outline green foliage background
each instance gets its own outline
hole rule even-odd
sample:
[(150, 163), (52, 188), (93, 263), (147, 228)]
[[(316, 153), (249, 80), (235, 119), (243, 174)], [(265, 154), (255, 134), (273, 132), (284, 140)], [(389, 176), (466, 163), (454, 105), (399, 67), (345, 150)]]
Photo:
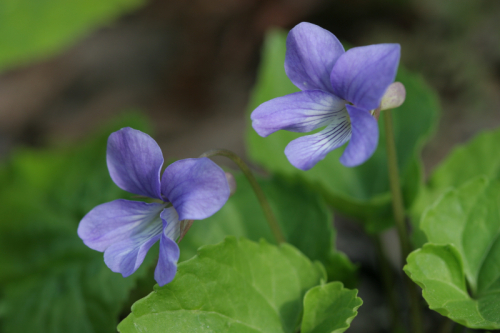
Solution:
[[(368, 162), (356, 168), (345, 168), (337, 161), (343, 149), (335, 150), (309, 172), (302, 172), (290, 165), (283, 152), (286, 144), (301, 134), (280, 131), (267, 138), (258, 137), (249, 124), (246, 136), (248, 152), (253, 161), (266, 168), (270, 175), (258, 178), (290, 244), (276, 246), (253, 193), (243, 176), (236, 175), (238, 190), (221, 211), (205, 221), (197, 221), (181, 244), (181, 263), (175, 281), (133, 304), (132, 312), (119, 326), (121, 332), (153, 331), (191, 332), (195, 329), (234, 332), (293, 332), (300, 327), (302, 332), (342, 332), (347, 329), (362, 303), (355, 290), (345, 289), (340, 281), (351, 288), (357, 284), (356, 268), (344, 254), (335, 249), (335, 236), (329, 204), (338, 211), (361, 222), (368, 233), (377, 233), (393, 226), (385, 158), (384, 127), (380, 123), (380, 146)], [(11, 158), (0, 166), (0, 201), (2, 205), (0, 224), (0, 331), (5, 333), (28, 332), (115, 332), (118, 320), (129, 313), (128, 306), (151, 290), (153, 269), (157, 258), (157, 248), (153, 248), (140, 269), (127, 279), (113, 273), (105, 266), (101, 253), (88, 249), (77, 236), (76, 229), (81, 218), (96, 205), (119, 198), (131, 199), (132, 195), (121, 190), (110, 180), (105, 161), (106, 140), (110, 133), (126, 125), (149, 132), (147, 122), (141, 116), (128, 115), (79, 145), (41, 150), (17, 149)], [(418, 249), (409, 256), (405, 271), (423, 290), (423, 295), (431, 308), (459, 323), (472, 328), (499, 329), (499, 244), (500, 159), (496, 153), (500, 131), (486, 132), (454, 151), (432, 174), (428, 182), (423, 181), (421, 151), (435, 127), (440, 112), (436, 95), (419, 76), (401, 68), (397, 77), (407, 88), (407, 101), (393, 112), (399, 165), (406, 207), (410, 209), (414, 227), (413, 240)], [(3, 0), (0, 5), (0, 72), (51, 56), (67, 48), (87, 34), (140, 7), (145, 0)], [(297, 91), (283, 71), (286, 32), (274, 30), (266, 38), (257, 82), (251, 97), (247, 116), (262, 102)]]
[(99, 204), (119, 198), (130, 198), (131, 194), (122, 191), (110, 180), (105, 161), (106, 144), (109, 133), (125, 126), (130, 126), (147, 131), (148, 127), (142, 117), (131, 114), (120, 121), (105, 128), (87, 142), (78, 146), (40, 151), (24, 149), (19, 151), (5, 164), (0, 167), (0, 199), (2, 203), (2, 218), (0, 222), (0, 252), (1, 328), (5, 332), (111, 332), (115, 329), (120, 311), (137, 279), (143, 276), (154, 257), (150, 255), (141, 269), (131, 277), (125, 278), (109, 270), (104, 263), (102, 254), (86, 247), (76, 233), (79, 221), (89, 210)]
[(0, 71), (22, 65), (34, 60), (50, 56), (73, 44), (77, 40), (83, 37), (92, 30), (107, 24), (122, 15), (135, 9), (144, 4), (144, 0), (73, 0), (69, 1), (61, 0), (1, 0), (0, 5), (0, 59)]

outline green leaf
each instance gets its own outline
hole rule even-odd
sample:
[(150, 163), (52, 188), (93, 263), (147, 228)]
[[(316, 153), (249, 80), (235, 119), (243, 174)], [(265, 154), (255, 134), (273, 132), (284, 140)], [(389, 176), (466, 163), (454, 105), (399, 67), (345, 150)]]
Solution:
[(295, 332), (300, 322), (303, 309), (302, 300), (307, 290), (319, 284), (326, 276), (321, 264), (312, 262), (295, 248), (285, 243), (279, 247), (263, 241), (256, 243), (242, 238), (228, 237), (221, 243), (200, 248), (197, 257), (179, 264), (175, 280), (163, 287), (155, 286), (154, 292), (133, 305), (131, 314), (120, 323), (118, 330), (123, 333), (140, 332), (173, 332), (177, 333), (184, 332), (263, 332), (267, 333), (280, 332)]
[[(266, 138), (259, 137), (249, 123), (247, 137), (248, 152), (251, 158), (270, 170), (290, 175), (300, 174), (312, 185), (322, 193), (328, 202), (338, 211), (362, 221), (369, 232), (378, 232), (393, 225), (385, 150), (385, 139), (383, 122), (379, 122), (380, 132), (379, 145), (374, 155), (363, 165), (353, 168), (348, 168), (340, 164), (339, 159), (343, 149), (336, 149), (309, 171), (298, 170), (289, 163), (284, 153), (285, 146), (292, 140), (305, 134), (279, 131)], [(404, 195), (408, 207), (416, 195), (422, 181), (422, 170), (419, 156), (423, 145), (435, 127), (439, 109), (436, 96), (420, 77), (400, 68), (396, 80), (404, 84), (407, 91), (406, 102), (400, 107), (393, 110), (395, 133), (399, 168), (401, 170)], [(286, 36), (284, 32), (273, 31), (266, 38), (262, 56), (262, 61), (257, 82), (251, 97), (248, 110), (249, 114), (260, 104), (270, 99), (292, 93), (298, 90), (287, 77), (283, 68), (286, 46)]]
[[(58, 332), (93, 333), (114, 333), (122, 307), (127, 300), (129, 293), (135, 286), (137, 279), (145, 275), (147, 266), (155, 259), (154, 255), (148, 255), (142, 267), (132, 276), (124, 278), (104, 265), (102, 253), (88, 250), (74, 234), (52, 232), (37, 233), (37, 237), (51, 243), (49, 250), (38, 245), (39, 251), (37, 255), (46, 257), (44, 264), (34, 265), (30, 274), (21, 277), (16, 281), (9, 281), (3, 288), (3, 332), (7, 333), (30, 332), (39, 333)], [(24, 241), (37, 241), (33, 235), (24, 235)], [(15, 240), (21, 240), (20, 234)], [(9, 237), (15, 236), (10, 232)], [(1, 237), (1, 242), (6, 241)]]
[(431, 190), (443, 193), (443, 190), (451, 186), (458, 187), (476, 176), (483, 175), (487, 176), (491, 179), (497, 179), (500, 175), (500, 156), (494, 153), (497, 149), (500, 141), (500, 130), (484, 132), (478, 135), (468, 143), (462, 146), (455, 148), (452, 152), (434, 171), (429, 181), (428, 185)]
[(105, 266), (102, 253), (88, 249), (78, 237), (76, 232), (79, 221), (93, 206), (119, 198), (129, 198), (130, 195), (119, 189), (110, 179), (106, 165), (105, 156), (107, 137), (113, 131), (125, 126), (131, 126), (142, 129), (146, 127), (141, 116), (130, 115), (105, 129), (93, 139), (75, 147), (36, 151), (25, 149), (16, 152), (8, 162), (0, 167), (0, 200), (2, 204), (2, 217), (0, 221), (0, 284), (2, 333), (21, 332), (76, 332), (80, 333), (114, 332), (120, 311), (137, 279), (145, 274), (149, 262), (155, 259), (156, 253), (147, 257), (142, 268), (135, 274), (127, 278), (112, 272)]
[(498, 299), (500, 298), (500, 226), (500, 182), (477, 178), (465, 184), (458, 189), (449, 191), (432, 207), (423, 216), (421, 226), (429, 241), (423, 248), (413, 252), (408, 258), (408, 263), (404, 269), (413, 280), (422, 287), (424, 297), (431, 308), (459, 323), (470, 328), (495, 329), (500, 328), (500, 311)]
[[(412, 209), (413, 219), (414, 223), (419, 221), (420, 217), (427, 207), (436, 201), (445, 191), (451, 187), (458, 187), (475, 177), (482, 175), (488, 176), (491, 179), (500, 179), (500, 156), (496, 154), (497, 148), (500, 141), (500, 129), (479, 134), (467, 144), (455, 148), (450, 154), (434, 171), (431, 176), (427, 185), (419, 195)], [(417, 245), (425, 243), (425, 235), (418, 235), (414, 240)]]
[(69, 1), (61, 0), (1, 0), (0, 5), (0, 55), (0, 71), (38, 59), (47, 57), (71, 45), (75, 40), (84, 36), (94, 29), (112, 21), (122, 14), (129, 12), (143, 4), (145, 0), (73, 0)]
[(361, 298), (357, 297), (357, 290), (344, 289), (342, 283), (336, 282), (314, 287), (307, 292), (304, 299), (304, 314), (301, 327), (301, 333), (341, 333), (348, 329), (352, 321), (357, 314), (357, 310), (363, 303)]
[[(268, 199), (288, 242), (296, 247), (312, 260), (318, 260), (322, 262), (328, 273), (329, 280), (339, 280), (350, 286), (354, 286), (356, 282), (356, 268), (343, 253), (334, 250), (334, 242), (335, 232), (332, 225), (333, 218), (320, 195), (311, 190), (299, 179), (292, 180), (277, 175), (269, 179), (258, 179)], [(276, 243), (251, 186), (242, 174), (237, 174), (235, 178), (237, 183), (237, 191), (220, 211), (211, 217), (202, 221), (196, 221), (180, 244), (182, 261), (195, 255), (198, 248), (206, 244), (214, 244), (221, 241), (228, 235), (243, 236), (255, 241), (265, 238), (268, 242)]]

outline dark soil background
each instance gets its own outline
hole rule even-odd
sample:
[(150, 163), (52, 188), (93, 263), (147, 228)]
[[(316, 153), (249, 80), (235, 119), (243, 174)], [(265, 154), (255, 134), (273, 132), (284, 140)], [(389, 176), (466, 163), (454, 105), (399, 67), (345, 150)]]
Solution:
[[(303, 20), (315, 23), (331, 31), (341, 40), (354, 45), (395, 42), (402, 45), (402, 65), (415, 72), (419, 72), (439, 94), (443, 112), (436, 135), (423, 152), (427, 173), (457, 144), (465, 142), (481, 130), (496, 128), (500, 122), (500, 0), (351, 0), (347, 1), (305, 0), (153, 0), (140, 10), (109, 26), (92, 33), (61, 54), (46, 60), (4, 73), (0, 77), (0, 160), (5, 160), (16, 146), (43, 147), (72, 144), (126, 110), (137, 109), (149, 115), (155, 130), (155, 136), (167, 159), (193, 157), (211, 148), (223, 147), (244, 155), (245, 112), (249, 94), (255, 79), (264, 32), (271, 27), (290, 28)], [(360, 296), (365, 301), (349, 332), (384, 332), (390, 321), (376, 274), (375, 251), (368, 236), (363, 236), (358, 226), (339, 217), (335, 222), (339, 232), (338, 246), (361, 266)], [(384, 236), (386, 250), (396, 264), (394, 237), (389, 231)], [(437, 332), (440, 319), (438, 314), (429, 314), (427, 321), (428, 328)]]

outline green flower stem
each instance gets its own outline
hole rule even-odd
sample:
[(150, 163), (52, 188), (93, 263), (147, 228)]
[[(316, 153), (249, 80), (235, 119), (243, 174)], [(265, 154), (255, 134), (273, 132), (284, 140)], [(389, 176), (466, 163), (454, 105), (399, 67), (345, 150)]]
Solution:
[(273, 213), (269, 203), (266, 198), (265, 194), (260, 186), (249, 168), (243, 160), (239, 156), (228, 150), (222, 149), (214, 149), (204, 153), (199, 157), (223, 156), (228, 158), (238, 165), (241, 170), (249, 182), (257, 197), (268, 223), (275, 238), (278, 244), (286, 242), (286, 240), (275, 216)]
[(394, 287), (394, 279), (393, 274), (386, 256), (384, 253), (382, 246), (382, 243), (380, 239), (380, 235), (376, 235), (378, 236), (373, 236), (373, 241), (375, 245), (377, 257), (380, 269), (386, 295), (389, 306), (391, 313), (391, 331), (395, 333), (400, 331), (402, 326), (400, 321), (399, 310), (396, 293)]
[[(397, 156), (395, 143), (393, 126), (391, 110), (384, 110), (384, 122), (386, 134), (386, 144), (390, 187), (392, 195), (392, 200), (393, 212), (400, 243), (403, 265), (406, 261), (406, 259), (411, 251), (411, 246), (406, 226), (405, 215), (405, 210), (401, 190), (397, 160)], [(410, 300), (410, 304), (412, 331), (415, 333), (423, 333), (422, 322), (418, 293), (415, 285), (405, 274), (404, 278)]]

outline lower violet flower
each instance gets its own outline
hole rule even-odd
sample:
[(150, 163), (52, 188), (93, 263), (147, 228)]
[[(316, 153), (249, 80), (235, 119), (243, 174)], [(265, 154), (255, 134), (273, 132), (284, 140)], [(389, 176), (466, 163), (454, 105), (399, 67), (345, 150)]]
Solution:
[(253, 127), (259, 135), (265, 137), (281, 129), (296, 132), (309, 132), (322, 127), (326, 127), (318, 133), (301, 137), (290, 142), (286, 148), (285, 153), (291, 164), (300, 169), (307, 170), (311, 168), (331, 151), (351, 140), (340, 158), (341, 163), (349, 167), (356, 166), (366, 161), (374, 152), (378, 143), (378, 126), (376, 118), (381, 109), (393, 108), (401, 105), (405, 97), (404, 86), (400, 83), (393, 83), (397, 71), (400, 55), (400, 44), (379, 44), (352, 48), (345, 52), (341, 43), (332, 33), (313, 24), (303, 22), (294, 27), (288, 35), (285, 63), (285, 71), (290, 80), (302, 91), (273, 99), (262, 104), (254, 110), (251, 116)]
[(104, 261), (112, 271), (121, 273), (126, 278), (138, 269), (152, 245), (160, 240), (159, 260), (155, 270), (155, 279), (161, 287), (173, 280), (176, 273), (179, 254), (179, 248), (176, 242), (181, 233), (181, 220), (197, 220), (207, 218), (219, 210), (229, 198), (230, 190), (224, 171), (208, 158), (198, 158), (179, 160), (166, 167), (160, 182), (160, 173), (164, 160), (159, 146), (148, 134), (129, 128), (124, 128), (110, 135), (107, 146), (107, 163), (111, 178), (123, 190), (143, 196), (158, 199), (159, 203), (148, 203), (121, 199), (99, 205), (90, 211), (81, 221), (78, 228), (78, 235), (88, 247), (104, 253)]

